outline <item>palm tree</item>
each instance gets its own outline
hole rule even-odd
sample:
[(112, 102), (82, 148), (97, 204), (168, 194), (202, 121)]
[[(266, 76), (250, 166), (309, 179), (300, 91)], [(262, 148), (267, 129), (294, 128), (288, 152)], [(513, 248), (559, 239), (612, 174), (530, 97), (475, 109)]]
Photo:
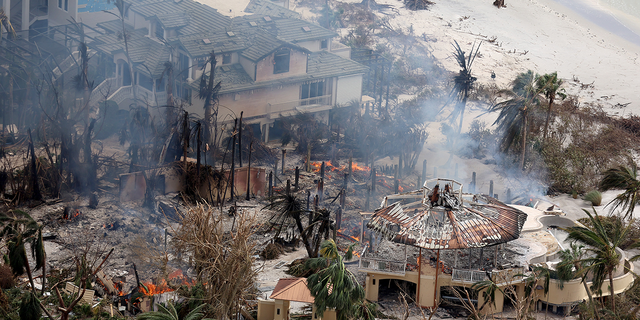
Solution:
[(583, 262), (584, 250), (583, 251), (584, 246), (572, 242), (569, 249), (560, 251), (560, 257), (561, 261), (556, 268), (559, 280), (562, 286), (564, 281), (568, 281), (573, 279), (577, 276), (581, 276), (581, 281), (588, 296), (590, 304), (593, 308), (593, 311), (597, 319), (600, 320), (598, 309), (594, 303), (591, 291), (587, 283), (586, 278), (588, 273), (589, 265), (587, 265)]
[(12, 37), (16, 37), (16, 33), (11, 23), (9, 17), (7, 16), (6, 15), (3, 8), (0, 8), (0, 43), (2, 40), (2, 27), (4, 27), (5, 31)]
[(620, 261), (621, 256), (616, 249), (622, 242), (627, 240), (629, 230), (631, 223), (625, 226), (621, 223), (613, 223), (608, 231), (594, 208), (592, 215), (589, 211), (582, 209), (588, 216), (590, 223), (590, 227), (586, 228), (581, 226), (569, 227), (565, 229), (568, 233), (568, 239), (574, 241), (578, 241), (586, 245), (585, 251), (589, 256), (579, 261), (582, 265), (584, 271), (593, 274), (592, 286), (601, 295), (601, 288), (607, 276), (609, 277), (609, 288), (612, 311), (616, 314), (613, 280), (613, 273), (616, 269)]
[(207, 318), (203, 319), (204, 315), (201, 311), (207, 304), (201, 304), (197, 307), (192, 310), (184, 317), (180, 317), (175, 307), (171, 301), (168, 301), (166, 305), (158, 304), (158, 311), (148, 312), (142, 314), (137, 317), (137, 319), (144, 320), (210, 320)]
[(0, 239), (4, 238), (7, 243), (9, 262), (11, 268), (14, 274), (21, 275), (26, 271), (34, 294), (35, 290), (31, 269), (29, 264), (25, 247), (25, 243), (31, 243), (32, 254), (36, 261), (36, 269), (44, 268), (46, 256), (42, 239), (42, 227), (26, 213), (22, 211), (14, 210), (12, 215), (5, 213), (0, 214), (0, 222), (4, 225), (0, 232)]
[(629, 219), (633, 218), (633, 213), (636, 205), (640, 203), (640, 181), (638, 180), (637, 167), (634, 163), (634, 167), (627, 167), (621, 166), (617, 168), (611, 168), (604, 172), (602, 180), (600, 182), (600, 188), (604, 191), (614, 189), (622, 189), (626, 191), (618, 195), (610, 202), (606, 205), (613, 205), (612, 211), (620, 207), (625, 212), (624, 219)]
[(477, 78), (472, 76), (471, 69), (473, 63), (479, 52), (480, 44), (476, 47), (474, 42), (470, 54), (466, 55), (457, 42), (454, 39), (454, 56), (461, 69), (458, 74), (453, 78), (454, 82), (454, 86), (450, 94), (449, 103), (456, 99), (456, 104), (452, 112), (449, 117), (452, 122), (459, 118), (458, 135), (460, 135), (467, 100)]
[(494, 124), (498, 124), (498, 130), (504, 133), (500, 146), (503, 151), (514, 148), (518, 137), (520, 138), (520, 170), (524, 170), (524, 163), (526, 155), (527, 136), (529, 125), (528, 121), (529, 115), (534, 106), (538, 104), (540, 99), (540, 95), (535, 86), (537, 76), (530, 70), (525, 73), (519, 74), (514, 81), (511, 90), (502, 90), (498, 93), (509, 98), (490, 107), (489, 112), (499, 111), (500, 113)]
[(562, 99), (566, 99), (566, 94), (564, 94), (564, 89), (559, 89), (563, 82), (562, 80), (558, 79), (557, 72), (549, 74), (545, 74), (537, 78), (536, 85), (537, 89), (544, 94), (549, 103), (548, 105), (546, 118), (545, 123), (543, 141), (546, 142), (548, 131), (548, 125), (550, 120), (550, 116), (553, 103), (557, 95)]
[[(338, 320), (344, 320), (352, 318), (357, 312), (358, 306), (361, 306), (365, 295), (364, 289), (358, 282), (355, 276), (344, 265), (343, 258), (339, 253), (336, 245), (333, 240), (328, 240), (323, 242), (320, 252), (322, 257), (308, 259), (305, 263), (305, 268), (313, 270), (320, 270), (308, 277), (307, 281), (307, 285), (314, 299), (318, 317), (322, 317), (326, 309), (335, 309)], [(347, 251), (346, 259), (351, 259), (351, 246)]]

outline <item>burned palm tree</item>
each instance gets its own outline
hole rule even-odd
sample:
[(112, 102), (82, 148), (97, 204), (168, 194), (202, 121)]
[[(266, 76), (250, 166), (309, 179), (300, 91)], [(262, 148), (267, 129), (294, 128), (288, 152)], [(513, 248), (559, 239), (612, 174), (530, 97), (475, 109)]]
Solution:
[(445, 106), (450, 103), (455, 101), (454, 109), (449, 116), (450, 121), (454, 122), (457, 119), (459, 119), (458, 131), (458, 135), (460, 135), (467, 101), (470, 93), (477, 78), (472, 76), (471, 69), (473, 63), (479, 52), (480, 44), (476, 47), (475, 42), (472, 47), (471, 52), (467, 55), (461, 48), (458, 43), (454, 39), (454, 56), (461, 69), (458, 74), (453, 78), (454, 82), (454, 86), (450, 94), (449, 100)]
[[(205, 101), (204, 106), (205, 111), (204, 115), (205, 125), (206, 141), (211, 142), (216, 140), (216, 132), (214, 132), (213, 140), (211, 140), (211, 134), (212, 130), (215, 131), (217, 120), (218, 111), (217, 106), (219, 98), (218, 94), (221, 88), (221, 81), (215, 82), (215, 71), (217, 62), (214, 51), (211, 51), (209, 57), (205, 62), (203, 69), (203, 74), (201, 78), (199, 93), (199, 98)], [(208, 76), (206, 70), (208, 65), (209, 69)]]
[(427, 10), (430, 6), (434, 4), (434, 2), (427, 0), (404, 0), (404, 4), (407, 9), (415, 11), (420, 10)]
[(82, 114), (85, 124), (89, 124), (89, 118), (90, 108), (89, 103), (91, 92), (94, 86), (94, 81), (90, 81), (88, 77), (89, 61), (90, 57), (89, 56), (87, 44), (85, 41), (85, 35), (83, 25), (72, 18), (69, 22), (73, 26), (79, 37), (79, 42), (78, 49), (80, 61), (79, 66), (79, 72), (73, 79), (74, 82), (78, 91), (83, 91), (83, 105), (80, 110), (79, 114)]

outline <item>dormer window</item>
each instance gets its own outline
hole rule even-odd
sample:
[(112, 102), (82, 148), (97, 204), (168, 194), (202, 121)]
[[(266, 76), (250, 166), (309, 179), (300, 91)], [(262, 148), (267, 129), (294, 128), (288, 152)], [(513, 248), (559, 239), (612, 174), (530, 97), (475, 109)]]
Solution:
[(223, 54), (222, 64), (230, 64), (232, 60), (232, 57), (230, 53), (225, 53), (227, 54)]
[(274, 74), (285, 73), (289, 71), (290, 59), (290, 51), (292, 51), (288, 48), (283, 48), (275, 52), (274, 57)]
[(155, 33), (156, 38), (160, 39), (164, 39), (164, 29), (161, 24), (162, 23), (157, 22), (156, 24)]
[(321, 41), (320, 46), (321, 49), (327, 49), (328, 47), (328, 41), (329, 40), (325, 39)]

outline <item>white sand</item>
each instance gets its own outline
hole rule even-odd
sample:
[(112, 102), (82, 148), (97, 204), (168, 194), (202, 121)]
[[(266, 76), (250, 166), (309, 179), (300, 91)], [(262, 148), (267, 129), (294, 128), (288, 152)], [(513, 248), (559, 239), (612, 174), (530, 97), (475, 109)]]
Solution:
[[(610, 107), (618, 103), (632, 103), (626, 108), (611, 111), (618, 114), (640, 113), (640, 93), (637, 89), (640, 83), (639, 47), (614, 35), (586, 20), (573, 11), (550, 0), (506, 0), (507, 8), (498, 9), (488, 0), (456, 0), (438, 1), (427, 11), (411, 11), (401, 7), (400, 2), (393, 0), (378, 0), (378, 2), (392, 5), (399, 14), (391, 16), (391, 26), (407, 28), (412, 24), (417, 35), (425, 34), (436, 58), (449, 70), (457, 72), (458, 66), (452, 56), (453, 49), (452, 44), (455, 39), (468, 53), (473, 42), (484, 41), (480, 51), (482, 55), (475, 62), (472, 70), (479, 83), (488, 84), (495, 83), (503, 88), (519, 73), (530, 69), (542, 74), (557, 71), (567, 84), (566, 89), (569, 93), (579, 94), (581, 102), (600, 102)], [(573, 81), (574, 77), (587, 84), (593, 82), (594, 88), (582, 88)], [(490, 79), (491, 71), (496, 72), (496, 79)]]

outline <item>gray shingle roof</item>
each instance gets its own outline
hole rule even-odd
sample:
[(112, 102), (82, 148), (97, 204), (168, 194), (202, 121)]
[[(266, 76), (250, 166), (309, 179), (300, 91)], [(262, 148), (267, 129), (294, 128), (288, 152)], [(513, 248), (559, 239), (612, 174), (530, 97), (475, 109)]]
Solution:
[(250, 13), (265, 15), (273, 17), (284, 18), (300, 18), (300, 14), (294, 11), (285, 8), (278, 5), (265, 0), (252, 0), (247, 6), (244, 11)]
[(332, 31), (315, 24), (297, 19), (275, 19), (276, 28), (278, 32), (277, 35), (280, 39), (294, 43), (304, 41), (323, 39), (337, 36), (337, 34)]
[(176, 12), (172, 12), (164, 14), (156, 15), (161, 24), (166, 28), (174, 28), (183, 27), (188, 25), (190, 21), (190, 15), (185, 12)]
[[(221, 94), (239, 92), (249, 90), (293, 83), (298, 83), (306, 81), (348, 75), (352, 75), (365, 73), (369, 68), (352, 60), (346, 59), (331, 53), (322, 51), (310, 54), (308, 60), (308, 73), (281, 79), (257, 82), (253, 81), (246, 73), (240, 64), (231, 65), (227, 72), (222, 70), (223, 67), (217, 67), (215, 74), (217, 81), (221, 81)], [(195, 81), (191, 83), (191, 87), (195, 90), (199, 89), (199, 81)]]
[[(206, 33), (185, 37), (180, 37), (179, 41), (183, 47), (192, 57), (196, 58), (208, 55), (213, 50), (217, 53), (225, 53), (237, 51), (244, 49), (247, 45), (243, 37), (237, 36), (233, 37), (229, 37), (226, 32), (217, 32)], [(205, 43), (205, 39), (208, 40), (209, 43)]]
[(181, 0), (177, 2), (173, 0), (146, 0), (139, 2), (135, 2), (130, 9), (146, 18), (155, 16), (159, 18), (164, 25), (168, 25), (173, 22), (162, 20), (168, 13), (174, 14), (181, 13), (188, 16), (188, 23), (180, 31), (181, 35), (190, 35), (196, 33), (200, 33), (205, 30), (212, 30), (223, 29), (228, 26), (231, 20), (230, 18), (221, 14), (215, 9), (203, 4), (190, 0)]
[(255, 62), (259, 61), (268, 55), (272, 53), (278, 49), (285, 46), (294, 48), (298, 50), (307, 52), (307, 50), (296, 46), (284, 41), (280, 40), (265, 32), (255, 32), (248, 40), (248, 47), (242, 52), (242, 56), (250, 60)]

